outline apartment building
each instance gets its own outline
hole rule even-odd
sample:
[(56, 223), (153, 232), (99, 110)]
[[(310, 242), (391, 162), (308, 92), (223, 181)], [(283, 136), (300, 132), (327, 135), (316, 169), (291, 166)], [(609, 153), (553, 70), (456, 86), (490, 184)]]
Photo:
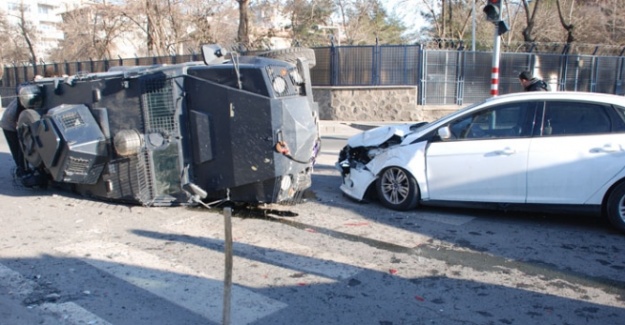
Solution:
[(32, 24), (38, 31), (38, 41), (35, 48), (37, 56), (44, 60), (49, 50), (57, 47), (58, 42), (63, 39), (64, 35), (60, 28), (60, 24), (62, 21), (61, 13), (81, 7), (90, 2), (83, 0), (56, 0), (52, 1), (48, 0), (4, 0), (0, 2), (0, 10), (6, 17), (9, 23), (16, 25), (20, 20), (22, 13), (26, 20)]

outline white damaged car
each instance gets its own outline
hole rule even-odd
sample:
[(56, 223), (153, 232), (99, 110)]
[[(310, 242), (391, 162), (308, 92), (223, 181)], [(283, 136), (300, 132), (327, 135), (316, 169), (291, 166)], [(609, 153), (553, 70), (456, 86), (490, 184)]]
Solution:
[(521, 206), (603, 213), (619, 229), (625, 232), (625, 97), (605, 94), (576, 92), (527, 92), (494, 97), (467, 107), (431, 123), (406, 124), (382, 126), (354, 135), (340, 153), (336, 166), (342, 174), (341, 190), (351, 198), (361, 201), (375, 195), (385, 207), (398, 210), (410, 210), (421, 204), (485, 203), (508, 207)]

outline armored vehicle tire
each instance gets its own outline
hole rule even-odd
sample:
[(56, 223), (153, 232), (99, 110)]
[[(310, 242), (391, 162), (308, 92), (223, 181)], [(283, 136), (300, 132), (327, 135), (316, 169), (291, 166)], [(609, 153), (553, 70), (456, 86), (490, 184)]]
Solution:
[(292, 63), (296, 63), (298, 58), (302, 57), (308, 60), (309, 68), (313, 68), (316, 64), (316, 59), (314, 50), (309, 48), (297, 47), (292, 47), (294, 48), (289, 48), (256, 53), (258, 56), (271, 58), (281, 60)]
[(21, 149), (25, 158), (32, 166), (37, 167), (41, 165), (42, 159), (39, 153), (36, 149), (36, 141), (31, 129), (30, 125), (35, 122), (40, 120), (41, 118), (40, 114), (36, 111), (32, 109), (26, 109), (19, 114), (17, 127), (19, 140)]

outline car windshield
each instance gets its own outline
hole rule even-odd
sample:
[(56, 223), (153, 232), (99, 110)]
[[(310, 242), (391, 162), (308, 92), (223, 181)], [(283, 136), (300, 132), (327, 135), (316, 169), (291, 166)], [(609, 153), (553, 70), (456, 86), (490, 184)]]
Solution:
[(454, 119), (458, 116), (463, 114), (465, 112), (477, 106), (481, 105), (492, 98), (490, 98), (483, 101), (476, 103), (471, 104), (467, 106), (442, 117), (434, 121), (423, 125), (418, 127), (420, 128), (426, 125), (430, 125), (446, 123), (446, 122)]

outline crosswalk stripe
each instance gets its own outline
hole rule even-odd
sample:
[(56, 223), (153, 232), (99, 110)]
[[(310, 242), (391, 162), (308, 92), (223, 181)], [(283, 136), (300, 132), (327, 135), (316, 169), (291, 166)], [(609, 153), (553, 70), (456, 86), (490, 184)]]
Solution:
[(66, 302), (57, 304), (53, 303), (43, 303), (40, 308), (61, 316), (64, 324), (97, 325), (113, 325), (94, 314), (72, 302)]
[[(203, 316), (214, 322), (220, 323), (222, 319), (223, 299), (223, 284), (222, 279), (161, 258), (155, 255), (149, 254), (120, 243), (97, 241), (89, 241), (55, 248), (56, 250), (81, 259), (85, 262), (116, 277)], [(232, 307), (236, 306), (237, 312), (232, 314), (231, 319), (233, 324), (248, 324), (285, 308), (286, 304), (261, 295), (247, 289), (234, 285), (232, 289)], [(223, 259), (223, 255), (215, 252), (213, 258)], [(209, 265), (221, 263), (210, 263), (211, 256), (206, 256)]]
[[(260, 233), (253, 227), (238, 227), (235, 221), (233, 233), (235, 241), (233, 245), (234, 254), (244, 259), (248, 256), (260, 258), (264, 268), (277, 267), (292, 273), (293, 270), (306, 273), (307, 275), (316, 276), (314, 283), (327, 283), (346, 279), (362, 271), (362, 266), (366, 264), (337, 251), (329, 251), (291, 241), (288, 244), (288, 252), (285, 252), (284, 244), (275, 233)], [(224, 229), (212, 221), (210, 227), (206, 223), (206, 218), (201, 216), (187, 218), (184, 223), (165, 226), (168, 231), (182, 234), (196, 238), (207, 238), (206, 229)], [(223, 232), (214, 232), (210, 235), (219, 246), (223, 240), (224, 236)], [(254, 236), (248, 236), (246, 231), (255, 231)], [(271, 272), (281, 272), (277, 268)], [(257, 239), (251, 242), (249, 238)]]
[[(86, 324), (93, 325), (111, 325), (111, 324), (88, 311), (77, 304), (72, 302), (59, 303), (61, 304), (47, 303), (28, 307), (37, 310), (37, 312), (56, 315), (58, 319), (63, 319), (63, 324), (70, 325)], [(0, 285), (4, 287), (10, 292), (18, 297), (22, 300), (33, 292), (36, 287), (35, 282), (25, 278), (19, 273), (0, 263)]]

